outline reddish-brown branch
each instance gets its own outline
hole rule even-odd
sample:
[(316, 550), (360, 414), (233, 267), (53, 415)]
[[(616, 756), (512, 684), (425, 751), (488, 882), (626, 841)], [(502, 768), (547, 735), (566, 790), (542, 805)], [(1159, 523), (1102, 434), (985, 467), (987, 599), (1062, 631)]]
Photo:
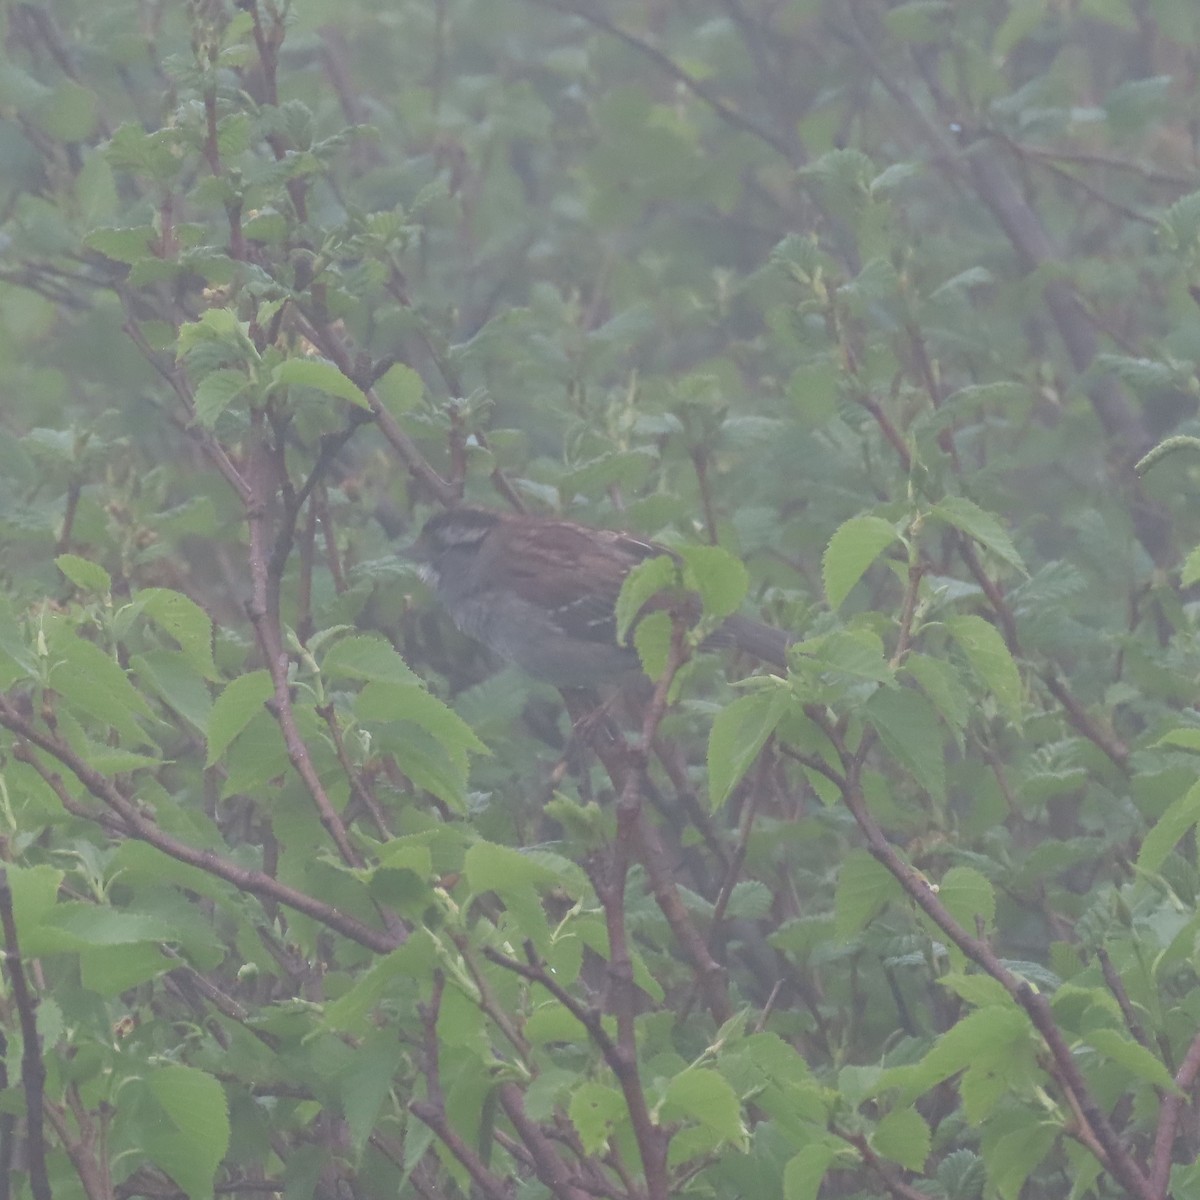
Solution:
[(424, 1075), (426, 1082), (427, 1098), (411, 1100), (409, 1110), (429, 1127), (467, 1171), (482, 1194), (490, 1200), (509, 1200), (510, 1192), (504, 1181), (491, 1172), (475, 1150), (464, 1141), (448, 1120), (440, 1078), (438, 1037), (436, 1028), (445, 981), (442, 971), (434, 971), (432, 996), (429, 1003), (420, 1005), (420, 1014), (424, 1033), (423, 1040)]
[(1126, 744), (1088, 714), (1079, 701), (1070, 691), (1052, 668), (1048, 668), (1041, 676), (1043, 683), (1063, 707), (1072, 726), (1081, 734), (1102, 750), (1116, 766), (1125, 769), (1131, 752)]
[(0, 866), (0, 921), (4, 942), (4, 968), (9, 980), (18, 1016), (23, 1044), (21, 1074), (26, 1110), (25, 1156), (28, 1165), (30, 1190), (34, 1200), (51, 1200), (52, 1195), (47, 1172), (43, 1117), (46, 1075), (36, 1017), (37, 1001), (28, 985), (22, 960), (13, 911), (12, 896), (6, 869)]
[[(0, 725), (45, 752), (69, 770), (89, 792), (119, 819), (117, 832), (147, 843), (175, 860), (197, 868), (267, 902), (272, 901), (290, 907), (376, 953), (387, 954), (405, 941), (401, 930), (384, 935), (352, 917), (261, 872), (240, 868), (210, 851), (200, 850), (167, 834), (143, 814), (135, 802), (124, 796), (112, 781), (94, 769), (63, 742), (40, 731), (21, 716), (6, 697), (0, 696)], [(66, 804), (69, 799), (62, 780), (44, 766), (35, 754), (17, 744), (13, 755), (31, 764)], [(90, 819), (109, 826), (101, 814), (84, 813)]]
[[(363, 390), (379, 428), (407, 470), (426, 487), (430, 494), (446, 507), (451, 507), (459, 500), (460, 494), (453, 484), (442, 478), (427, 461), (415, 443), (402, 429), (371, 387), (367, 386)], [(342, 340), (328, 324), (315, 317), (297, 313), (296, 320), (303, 334), (350, 379), (361, 385), (365, 382), (357, 379), (349, 353)]]
[[(1052, 1074), (1072, 1100), (1090, 1135), (1104, 1152), (1104, 1165), (1130, 1194), (1140, 1200), (1152, 1200), (1151, 1187), (1096, 1101), (1058, 1027), (1046, 997), (1010, 971), (985, 941), (968, 933), (952, 917), (923, 876), (902, 859), (871, 814), (857, 783), (857, 764), (843, 798), (866, 838), (869, 852), (896, 878), (905, 892), (969, 959), (1004, 987), (1025, 1012), (1049, 1048)], [(872, 740), (864, 735), (863, 745)]]
[(1161, 1105), (1155, 1137), (1150, 1177), (1150, 1200), (1167, 1200), (1173, 1146), (1183, 1108), (1200, 1074), (1200, 1033), (1193, 1040), (1174, 1079), (1179, 1092), (1166, 1096)]
[(508, 957), (490, 948), (484, 950), (486, 957), (508, 970), (542, 986), (583, 1025), (616, 1078), (623, 1094), (643, 1162), (665, 1151), (668, 1138), (664, 1130), (653, 1122), (642, 1085), (636, 1058), (630, 1060), (609, 1036), (596, 1010), (584, 1007), (559, 985), (538, 960), (531, 942), (525, 944), (528, 964)]
[(266, 438), (262, 414), (252, 414), (257, 435), (250, 450), (249, 479), (253, 497), (246, 510), (250, 533), (249, 561), (253, 596), (246, 607), (273, 685), (273, 696), (270, 708), (279, 725), (290, 762), (308, 790), (323, 825), (346, 865), (357, 868), (364, 862), (352, 842), (317, 773), (296, 722), (292, 704), (288, 665), (280, 624), (279, 589), (283, 566), (277, 541), (274, 554), (270, 549), (269, 514), (276, 503), (282, 480), (277, 477), (280, 467)]

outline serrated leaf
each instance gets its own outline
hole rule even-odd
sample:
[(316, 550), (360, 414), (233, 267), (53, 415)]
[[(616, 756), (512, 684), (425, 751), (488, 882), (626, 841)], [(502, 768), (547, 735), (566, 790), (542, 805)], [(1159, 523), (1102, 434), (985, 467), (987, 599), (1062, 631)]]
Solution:
[(387, 1032), (376, 1032), (357, 1048), (350, 1063), (338, 1075), (336, 1084), (353, 1147), (360, 1152), (375, 1127), (381, 1110), (392, 1086), (393, 1078), (406, 1052), (399, 1040)]
[(155, 236), (153, 226), (145, 225), (129, 228), (101, 228), (90, 231), (84, 239), (85, 246), (117, 262), (132, 264), (149, 255), (151, 242)]
[(947, 617), (945, 625), (974, 670), (996, 698), (1001, 708), (1014, 724), (1019, 724), (1023, 716), (1023, 690), (1019, 670), (1002, 636), (994, 626), (983, 618), (973, 614)]
[(953, 1075), (970, 1067), (982, 1070), (1009, 1060), (1015, 1055), (1025, 1053), (1036, 1040), (1029, 1019), (1014, 1004), (1001, 1007), (991, 1006), (973, 1011), (939, 1036), (932, 1048), (919, 1063), (894, 1069), (897, 1073), (894, 1081), (890, 1070), (881, 1078), (880, 1086), (884, 1088), (900, 1084), (904, 1098), (915, 1098)]
[(568, 1115), (578, 1134), (585, 1152), (595, 1154), (605, 1151), (614, 1129), (625, 1126), (628, 1122), (628, 1111), (620, 1091), (589, 1080), (584, 1080), (573, 1090), (568, 1110)]
[(1181, 568), (1181, 586), (1189, 587), (1200, 580), (1200, 547), (1196, 547), (1188, 554)]
[(184, 1066), (167, 1066), (151, 1072), (147, 1077), (148, 1088), (160, 1105), (167, 1121), (146, 1133), (144, 1147), (159, 1167), (169, 1175), (192, 1200), (201, 1200), (212, 1195), (214, 1175), (229, 1146), (231, 1132), (226, 1096), (219, 1082), (206, 1072)]
[(1200, 751), (1200, 728), (1190, 727), (1184, 727), (1169, 732), (1161, 737), (1154, 745), (1159, 746), (1174, 746), (1186, 749)]
[(1184, 794), (1167, 807), (1144, 838), (1137, 857), (1137, 866), (1140, 870), (1152, 873), (1158, 872), (1168, 856), (1181, 839), (1200, 821), (1200, 783), (1196, 783)]
[(55, 558), (56, 565), (72, 584), (82, 590), (107, 594), (111, 592), (111, 577), (104, 567), (72, 554), (61, 554)]
[(397, 977), (424, 978), (434, 967), (436, 959), (432, 938), (424, 929), (415, 929), (405, 945), (372, 963), (356, 980), (353, 986), (325, 1007), (322, 1014), (322, 1025), (325, 1029), (349, 1032), (358, 1035), (365, 1032), (368, 1027), (367, 1016), (383, 998)]
[(721, 1074), (714, 1070), (699, 1067), (687, 1070), (674, 1077), (667, 1086), (663, 1100), (664, 1115), (669, 1119), (673, 1116), (689, 1117), (708, 1128), (720, 1138), (744, 1149), (749, 1134), (742, 1121), (740, 1103), (731, 1086)]
[(947, 496), (932, 509), (929, 515), (959, 529), (1024, 574), (1028, 574), (1023, 562), (1010, 537), (998, 518), (964, 497), (958, 496)]
[(181, 653), (171, 650), (159, 649), (132, 656), (130, 662), (131, 669), (158, 694), (163, 701), (189, 721), (202, 733), (207, 730), (212, 708), (212, 700), (204, 679)]
[(971, 695), (962, 681), (959, 670), (954, 664), (913, 651), (904, 661), (904, 670), (912, 676), (933, 704), (944, 721), (954, 730), (963, 730), (969, 720), (973, 708)]
[(430, 692), (414, 676), (414, 683), (398, 684), (375, 681), (369, 682), (355, 702), (355, 712), (363, 720), (410, 721), (424, 729), (449, 748), (485, 755), (491, 753), (471, 727), (458, 714)]
[(417, 684), (419, 679), (391, 644), (381, 636), (368, 634), (344, 638), (335, 643), (324, 657), (321, 666), (322, 673), (332, 678), (343, 678), (399, 684)]
[(208, 751), (205, 766), (210, 768), (219, 760), (229, 746), (245, 729), (252, 719), (261, 712), (265, 703), (275, 693), (270, 674), (264, 669), (237, 677), (226, 686), (213, 704), (209, 719), (207, 733)]
[(544, 953), (549, 949), (550, 935), (545, 912), (539, 893), (552, 888), (563, 888), (569, 894), (579, 889), (569, 871), (553, 871), (531, 855), (492, 843), (480, 841), (472, 845), (464, 857), (463, 870), (473, 893), (493, 892), (501, 898), (517, 930)]
[(879, 1123), (869, 1140), (872, 1147), (878, 1154), (910, 1170), (918, 1172), (922, 1171), (931, 1149), (931, 1134), (925, 1121), (914, 1108), (902, 1108), (887, 1114)]
[(1156, 1056), (1143, 1046), (1113, 1029), (1099, 1028), (1083, 1034), (1083, 1040), (1104, 1056), (1119, 1064), (1135, 1076), (1168, 1093), (1182, 1095), (1168, 1069)]
[(146, 701), (132, 684), (119, 664), (97, 645), (72, 635), (56, 637), (52, 647), (54, 662), (50, 675), (50, 684), (70, 705), (110, 725), (125, 737), (137, 743), (145, 743), (146, 737), (134, 719), (135, 714), (149, 717), (153, 715)]
[(742, 562), (719, 546), (697, 546), (681, 547), (677, 552), (686, 565), (685, 585), (700, 594), (704, 616), (723, 618), (735, 612), (746, 595), (750, 578)]
[(818, 1142), (806, 1146), (790, 1159), (785, 1166), (783, 1176), (783, 1200), (817, 1200), (819, 1190), (826, 1173), (836, 1157), (835, 1149), (825, 1144)]
[(516, 889), (539, 887), (544, 888), (569, 886), (570, 874), (551, 869), (532, 855), (501, 845), (481, 841), (473, 844), (466, 853), (463, 869), (472, 890), (476, 892), (494, 891), (502, 895)]
[(354, 404), (359, 407), (370, 410), (370, 404), (362, 390), (331, 362), (322, 359), (294, 358), (279, 364), (272, 373), (272, 383), (280, 385), (307, 387)]
[(1013, 1001), (1002, 984), (989, 976), (981, 974), (966, 974), (951, 972), (939, 978), (937, 982), (942, 986), (951, 990), (974, 1007), (1011, 1004)]
[(981, 921), (985, 928), (990, 928), (995, 921), (996, 903), (995, 892), (989, 880), (977, 870), (963, 866), (956, 866), (947, 871), (939, 883), (939, 898), (958, 923), (974, 936)]
[(669, 555), (663, 554), (638, 565), (631, 570), (624, 580), (615, 608), (617, 639), (620, 644), (626, 644), (629, 630), (647, 602), (662, 591), (674, 587), (678, 581), (678, 565)]
[(863, 714), (876, 730), (885, 749), (907, 767), (919, 785), (939, 801), (944, 801), (946, 783), (944, 746), (940, 725), (935, 711), (923, 695), (910, 688), (883, 688), (876, 691), (864, 706)]
[(213, 621), (202, 607), (189, 597), (172, 589), (156, 588), (143, 590), (137, 594), (137, 601), (143, 613), (163, 629), (178, 643), (185, 658), (204, 678), (214, 682), (219, 676), (213, 657)]
[(854, 850), (847, 855), (839, 870), (835, 892), (835, 935), (843, 941), (855, 936), (891, 901), (903, 897), (903, 891), (895, 877), (866, 850)]
[(1043, 1122), (1028, 1128), (1023, 1128), (999, 1138), (994, 1145), (989, 1144), (984, 1157), (990, 1181), (1002, 1200), (1018, 1200), (1028, 1177), (1055, 1144), (1059, 1133), (1054, 1123)]
[(231, 368), (218, 368), (205, 375), (197, 385), (194, 395), (194, 407), (196, 423), (211, 430), (217, 419), (236, 399), (250, 388), (251, 380), (245, 372)]
[(374, 389), (381, 402), (392, 416), (399, 417), (418, 407), (424, 397), (424, 381), (414, 369), (404, 364), (397, 363), (392, 365), (375, 383)]
[(781, 689), (771, 688), (745, 695), (733, 701), (718, 713), (713, 723), (709, 738), (707, 760), (708, 764), (710, 808), (714, 811), (722, 805), (753, 762), (787, 709), (788, 701), (787, 693)]
[(898, 540), (897, 532), (890, 523), (878, 517), (868, 515), (852, 518), (841, 525), (833, 534), (823, 556), (822, 573), (827, 602), (835, 612), (868, 568), (882, 552)]

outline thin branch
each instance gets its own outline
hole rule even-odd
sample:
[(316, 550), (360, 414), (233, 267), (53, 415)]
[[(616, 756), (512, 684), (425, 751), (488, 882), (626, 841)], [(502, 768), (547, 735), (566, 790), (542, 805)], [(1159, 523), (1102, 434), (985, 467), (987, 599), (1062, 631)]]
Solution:
[(1150, 1200), (1167, 1200), (1173, 1146), (1183, 1108), (1200, 1074), (1200, 1034), (1197, 1034), (1190, 1045), (1183, 1061), (1173, 1080), (1180, 1092), (1169, 1094), (1163, 1101), (1160, 1109), (1158, 1126), (1156, 1130), (1150, 1177)]
[(448, 1119), (440, 1078), (437, 1022), (445, 981), (443, 973), (439, 970), (434, 972), (432, 996), (429, 1003), (418, 1006), (423, 1028), (424, 1066), (427, 1098), (411, 1100), (409, 1110), (432, 1130), (470, 1175), (473, 1182), (487, 1200), (510, 1200), (510, 1191), (505, 1182), (491, 1172), (475, 1150), (462, 1139)]
[[(870, 812), (857, 781), (858, 762), (843, 798), (865, 836), (870, 853), (897, 879), (904, 891), (969, 959), (1003, 986), (1025, 1012), (1048, 1046), (1053, 1067), (1052, 1074), (1077, 1105), (1082, 1121), (1104, 1152), (1104, 1165), (1128, 1192), (1140, 1200), (1153, 1200), (1150, 1186), (1091, 1092), (1057, 1024), (1046, 997), (1008, 969), (986, 942), (966, 932), (953, 918), (923, 876), (900, 857)], [(856, 760), (866, 756), (862, 748), (874, 739), (864, 734)]]
[[(257, 871), (240, 868), (211, 851), (200, 850), (163, 832), (156, 824), (143, 815), (137, 804), (122, 794), (113, 781), (98, 772), (66, 744), (38, 730), (20, 715), (7, 697), (0, 695), (0, 726), (42, 750), (68, 769), (89, 793), (106, 806), (120, 821), (118, 832), (151, 845), (177, 861), (193, 866), (267, 902), (273, 901), (300, 912), (358, 944), (380, 954), (390, 953), (405, 941), (403, 931), (381, 933), (329, 905)], [(102, 815), (83, 812), (70, 799), (62, 780), (25, 747), (17, 743), (12, 749), (17, 760), (29, 763), (70, 809), (100, 824), (106, 824)]]
[(621, 28), (596, 11), (594, 6), (570, 3), (565, 0), (527, 0), (537, 6), (577, 17), (627, 44), (647, 57), (667, 75), (680, 84), (710, 107), (721, 119), (734, 128), (750, 134), (770, 146), (792, 165), (802, 165), (804, 158), (801, 148), (797, 143), (746, 117), (717, 96), (710, 87), (682, 68), (660, 50)]
[(51, 1200), (52, 1194), (47, 1172), (43, 1117), (46, 1075), (36, 1017), (37, 1001), (28, 985), (21, 957), (13, 910), (12, 893), (5, 868), (0, 865), (0, 920), (4, 941), (4, 967), (9, 980), (18, 1014), (23, 1044), (21, 1074), (26, 1110), (25, 1156), (28, 1164), (30, 1190), (34, 1200)]

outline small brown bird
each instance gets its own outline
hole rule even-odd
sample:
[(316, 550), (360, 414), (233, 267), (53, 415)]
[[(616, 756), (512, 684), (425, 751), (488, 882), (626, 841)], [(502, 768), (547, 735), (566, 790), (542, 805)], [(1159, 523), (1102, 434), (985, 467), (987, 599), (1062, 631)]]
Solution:
[[(618, 644), (614, 608), (625, 577), (638, 563), (671, 552), (666, 548), (625, 533), (592, 528), (564, 520), (462, 506), (433, 516), (410, 551), (458, 628), (528, 674), (561, 687), (578, 687), (610, 682), (640, 667), (635, 649)], [(728, 617), (704, 643), (709, 647), (733, 646), (777, 667), (785, 668), (789, 634), (742, 615)]]

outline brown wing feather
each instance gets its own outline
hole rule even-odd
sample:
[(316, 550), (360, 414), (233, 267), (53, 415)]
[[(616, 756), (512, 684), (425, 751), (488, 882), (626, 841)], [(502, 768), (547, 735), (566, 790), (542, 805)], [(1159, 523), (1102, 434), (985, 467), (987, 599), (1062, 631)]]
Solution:
[[(522, 519), (532, 536), (521, 544), (525, 559), (519, 564), (509, 562), (514, 590), (523, 597), (553, 611), (565, 631), (573, 636), (610, 643), (615, 640), (614, 606), (627, 573), (638, 564), (665, 552), (664, 548), (617, 531), (597, 530), (562, 521), (541, 518), (535, 522), (526, 517)], [(587, 591), (581, 591), (582, 580), (587, 580)]]

